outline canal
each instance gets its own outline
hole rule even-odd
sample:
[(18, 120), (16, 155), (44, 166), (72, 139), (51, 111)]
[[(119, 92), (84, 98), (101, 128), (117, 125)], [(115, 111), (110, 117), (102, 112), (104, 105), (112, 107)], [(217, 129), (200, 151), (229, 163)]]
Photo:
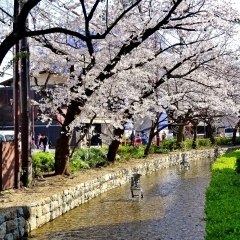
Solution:
[(144, 197), (139, 201), (135, 200), (129, 200), (129, 184), (113, 189), (59, 217), (53, 221), (46, 224), (40, 228), (33, 231), (27, 239), (36, 240), (68, 240), (83, 239), (114, 240), (159, 240), (203, 240), (205, 233), (204, 210), (205, 190), (209, 183), (210, 177), (211, 161), (208, 159), (204, 160), (192, 161), (189, 170), (180, 169), (178, 165), (165, 169), (160, 170), (154, 173), (141, 177), (141, 186), (143, 190)]

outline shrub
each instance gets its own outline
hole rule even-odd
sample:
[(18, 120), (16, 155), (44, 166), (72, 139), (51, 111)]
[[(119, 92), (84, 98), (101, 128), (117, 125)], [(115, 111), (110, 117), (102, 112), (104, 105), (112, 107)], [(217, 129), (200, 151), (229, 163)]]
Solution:
[(196, 142), (197, 148), (207, 147), (211, 147), (212, 146), (211, 142), (209, 138), (205, 139), (197, 139)]
[(170, 152), (170, 150), (162, 147), (160, 146), (156, 146), (155, 149), (155, 153), (164, 154), (166, 154)]
[(162, 147), (171, 151), (176, 150), (178, 149), (177, 142), (177, 140), (175, 139), (165, 139), (163, 143), (161, 143), (161, 145)]
[(104, 151), (106, 149), (102, 148), (85, 148), (87, 149), (80, 148), (82, 149), (77, 149), (74, 153), (74, 154), (71, 160), (70, 161), (70, 167), (71, 171), (75, 171), (81, 169), (87, 169), (95, 167), (104, 166), (108, 165)]
[[(216, 144), (217, 145), (231, 145), (232, 143), (232, 138), (226, 137), (217, 137), (215, 138)], [(239, 141), (238, 137), (237, 139), (237, 143)]]
[(236, 142), (234, 143), (239, 144), (240, 144), (240, 137), (236, 137)]
[(54, 153), (41, 152), (37, 152), (37, 153), (32, 154), (33, 176), (33, 177), (37, 177), (39, 178), (43, 177), (44, 172), (47, 172), (54, 171), (54, 164), (55, 162), (54, 157)]
[(153, 145), (151, 145), (149, 150), (149, 154), (151, 154), (155, 153), (155, 146)]
[(73, 159), (75, 160), (71, 160), (70, 163), (70, 169), (72, 172), (76, 171), (80, 169), (89, 169), (90, 167), (88, 163), (80, 159)]
[(239, 156), (236, 160), (236, 171), (239, 175), (240, 171), (240, 158)]
[(191, 150), (192, 149), (192, 145), (193, 141), (190, 139), (188, 139), (183, 142), (184, 150)]
[(125, 160), (129, 160), (131, 158), (140, 158), (144, 157), (144, 152), (145, 146), (120, 146), (118, 149), (117, 154), (119, 154), (121, 159)]

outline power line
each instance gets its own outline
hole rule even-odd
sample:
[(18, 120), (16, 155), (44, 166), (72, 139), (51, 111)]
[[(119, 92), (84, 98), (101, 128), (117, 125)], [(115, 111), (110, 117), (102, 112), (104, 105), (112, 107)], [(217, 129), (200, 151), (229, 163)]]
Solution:
[(70, 13), (73, 13), (78, 16), (80, 15), (75, 12), (71, 11), (66, 8), (65, 4), (61, 2), (64, 8), (68, 10), (69, 12), (64, 11), (61, 7), (59, 7), (54, 4), (53, 4), (51, 0), (44, 0), (41, 2), (45, 2), (46, 5), (49, 6), (49, 2), (51, 6), (55, 8), (55, 11), (57, 8), (57, 12), (61, 14), (59, 11), (59, 10), (66, 15), (70, 15), (70, 16), (75, 18), (77, 16), (74, 16)]
[(7, 21), (8, 19), (6, 21), (5, 18), (7, 18), (3, 16), (5, 15), (9, 18), (10, 18), (10, 20), (13, 24), (13, 16), (12, 16), (0, 6), (0, 10), (1, 10), (3, 14), (2, 13), (2, 18), (0, 18), (0, 21), (3, 23), (9, 25), (7, 26), (11, 26), (11, 24), (6, 22), (9, 22)]

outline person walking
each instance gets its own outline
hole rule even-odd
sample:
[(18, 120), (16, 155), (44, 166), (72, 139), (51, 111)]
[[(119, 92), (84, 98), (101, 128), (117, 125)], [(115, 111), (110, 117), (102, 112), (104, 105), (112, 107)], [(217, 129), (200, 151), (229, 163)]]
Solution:
[(39, 145), (39, 143), (41, 138), (41, 134), (39, 133), (37, 136), (36, 142), (36, 146), (39, 148), (40, 143)]
[(167, 132), (163, 131), (162, 136), (162, 141), (163, 143), (166, 138), (166, 133)]
[(143, 134), (141, 136), (142, 140), (142, 144), (145, 145), (147, 145), (148, 141), (146, 133), (145, 133), (143, 130), (141, 134)]
[(39, 143), (39, 147), (42, 143), (43, 147), (43, 152), (46, 152), (46, 149), (48, 145), (48, 138), (45, 134), (41, 134), (41, 137)]
[(130, 136), (130, 141), (129, 146), (134, 146), (134, 142), (135, 136), (133, 129), (132, 132)]
[(137, 134), (137, 135), (135, 139), (134, 145), (137, 146), (142, 145), (142, 139), (140, 135), (141, 134)]

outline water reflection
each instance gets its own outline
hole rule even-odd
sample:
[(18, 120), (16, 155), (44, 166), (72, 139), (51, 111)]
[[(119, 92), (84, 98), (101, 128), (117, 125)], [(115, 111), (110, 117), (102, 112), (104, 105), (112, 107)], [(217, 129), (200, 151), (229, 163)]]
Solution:
[(139, 201), (133, 200), (128, 200), (129, 192), (129, 185), (124, 186), (111, 190), (56, 219), (55, 220), (32, 232), (28, 239), (108, 239), (180, 239), (182, 240), (189, 239), (193, 240), (204, 239), (204, 233), (205, 223), (200, 219), (204, 217), (204, 191), (209, 182), (210, 168), (211, 164), (209, 160), (193, 161), (189, 170), (185, 170), (181, 169), (177, 166), (167, 169), (163, 169), (151, 174), (141, 177), (141, 185), (143, 190), (144, 198)]

